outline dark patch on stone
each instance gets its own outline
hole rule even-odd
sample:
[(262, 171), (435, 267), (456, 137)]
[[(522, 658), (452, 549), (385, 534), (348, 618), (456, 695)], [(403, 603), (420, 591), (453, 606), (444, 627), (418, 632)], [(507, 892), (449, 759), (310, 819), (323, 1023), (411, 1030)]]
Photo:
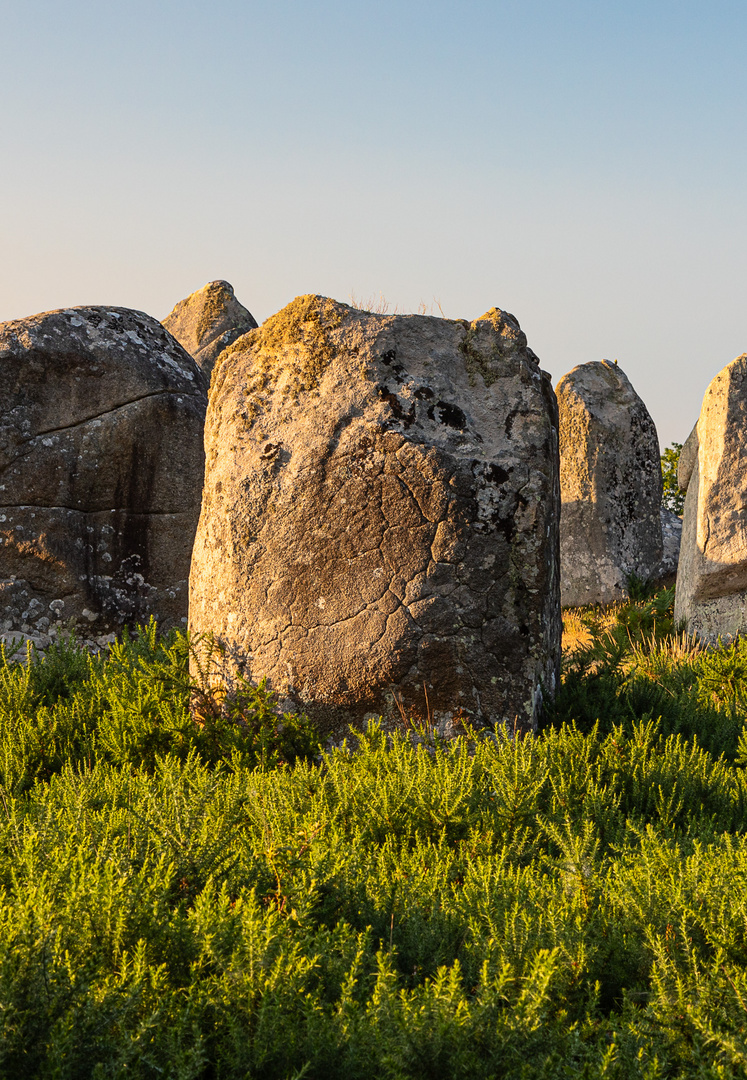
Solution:
[(389, 391), (388, 387), (386, 385), (377, 387), (380, 398), (389, 404), (395, 417), (407, 428), (414, 422), (416, 413), (414, 404), (406, 412), (397, 395)]
[[(465, 414), (459, 407), (454, 404), (439, 400), (436, 404), (439, 414), (438, 418), (441, 423), (458, 430), (465, 430), (467, 427), (467, 420)], [(433, 419), (431, 408), (428, 412)]]
[(400, 384), (404, 381), (403, 373), (406, 371), (402, 364), (397, 362), (397, 355), (395, 349), (390, 349), (382, 353), (380, 357), (383, 363), (389, 367), (393, 378)]
[(509, 517), (501, 517), (500, 511), (496, 510), (492, 515), (491, 524), (493, 524), (495, 532), (505, 537), (510, 542), (513, 538), (515, 531), (513, 518)]
[(506, 415), (505, 426), (505, 432), (508, 437), (511, 437), (513, 432), (513, 426), (516, 418), (519, 413), (519, 410), (512, 410)]
[(505, 483), (509, 478), (510, 473), (496, 463), (485, 463), (483, 470), (483, 476), (489, 482), (499, 485)]

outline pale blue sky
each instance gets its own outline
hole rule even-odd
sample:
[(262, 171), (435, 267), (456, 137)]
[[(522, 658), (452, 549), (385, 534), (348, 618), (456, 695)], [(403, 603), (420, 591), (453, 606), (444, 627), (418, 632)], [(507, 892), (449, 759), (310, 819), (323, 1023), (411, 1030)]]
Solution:
[(653, 414), (663, 444), (687, 437), (709, 379), (746, 349), (747, 4), (740, 2), (542, 0), (353, 2), (205, 3), (0, 0), (0, 146), (0, 321), (72, 304), (107, 303), (138, 307), (162, 319), (176, 301), (214, 277), (227, 278), (260, 322), (299, 293), (318, 292), (344, 300), (380, 294), (406, 311), (439, 300), (447, 316), (474, 318), (495, 304), (517, 315), (544, 367), (557, 379), (577, 363), (616, 356)]

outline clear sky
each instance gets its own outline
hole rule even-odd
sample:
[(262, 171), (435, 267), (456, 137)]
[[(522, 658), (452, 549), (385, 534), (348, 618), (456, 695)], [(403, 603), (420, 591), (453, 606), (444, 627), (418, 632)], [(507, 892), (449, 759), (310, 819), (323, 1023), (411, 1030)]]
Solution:
[(446, 316), (475, 318), (494, 304), (516, 314), (543, 366), (556, 379), (580, 362), (617, 357), (655, 418), (662, 445), (688, 436), (709, 379), (747, 346), (745, 287), (747, 264), (747, 3), (743, 0), (439, 0), (204, 2), (189, 0), (0, 0), (1, 77), (0, 82), (0, 321), (74, 304), (103, 303), (137, 307), (162, 319), (179, 299), (215, 277), (226, 278), (260, 322), (301, 292), (317, 292), (343, 300), (380, 294), (403, 311), (439, 301)]

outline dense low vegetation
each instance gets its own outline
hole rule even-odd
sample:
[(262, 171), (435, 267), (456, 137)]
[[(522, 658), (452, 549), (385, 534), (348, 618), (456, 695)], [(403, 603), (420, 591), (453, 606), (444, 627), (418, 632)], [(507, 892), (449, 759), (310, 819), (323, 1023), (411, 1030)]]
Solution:
[(279, 716), (265, 690), (246, 689), (230, 706), (189, 682), (185, 637), (158, 638), (152, 625), (97, 658), (68, 642), (39, 657), (0, 656), (0, 1075), (4, 1077), (344, 1078), (633, 1077), (738, 1077), (747, 1069), (747, 841), (747, 642), (704, 651), (672, 627), (671, 591), (614, 610), (568, 613), (563, 686), (537, 737), (474, 734), (445, 747), (432, 738), (386, 737), (376, 726), (321, 756), (304, 719)]

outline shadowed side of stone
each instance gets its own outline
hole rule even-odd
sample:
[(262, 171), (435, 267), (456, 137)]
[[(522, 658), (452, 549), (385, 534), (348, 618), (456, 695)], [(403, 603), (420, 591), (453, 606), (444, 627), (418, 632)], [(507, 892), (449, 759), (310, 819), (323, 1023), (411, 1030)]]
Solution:
[(164, 626), (181, 624), (186, 616), (189, 561), (199, 510), (203, 469), (202, 430), (206, 401), (205, 379), (192, 359), (154, 318), (125, 308), (84, 307), (51, 312), (0, 325), (0, 632), (28, 634), (41, 640), (72, 621), (84, 637), (102, 636), (154, 614)]
[(645, 582), (660, 576), (663, 556), (661, 515), (662, 481), (658, 441), (654, 422), (619, 365), (604, 361), (579, 365), (561, 379), (556, 388), (560, 422), (560, 478), (562, 503), (560, 529), (561, 571), (561, 595), (563, 607), (615, 602), (627, 595), (627, 582), (632, 574)]
[(673, 584), (677, 572), (681, 542), (683, 523), (681, 518), (672, 511), (662, 507), (660, 512), (662, 535), (662, 559), (659, 570), (656, 576), (660, 581), (669, 586)]
[(676, 587), (675, 620), (686, 624), (688, 631), (709, 642), (747, 632), (747, 353), (725, 367), (710, 383), (705, 393), (698, 422), (683, 448), (678, 475), (679, 485), (686, 490), (681, 548)]
[(227, 281), (217, 280), (209, 283), (178, 303), (163, 321), (163, 325), (195, 360), (209, 381), (214, 364), (221, 352), (243, 334), (257, 327), (257, 323), (249, 311), (236, 299), (233, 288)]
[(220, 356), (214, 373), (206, 425), (206, 481), (190, 579), (190, 625), (193, 632), (212, 633), (226, 651), (218, 678), (267, 679), (286, 707), (305, 708), (324, 731), (341, 733), (375, 715), (396, 723), (401, 709), (431, 716), (448, 731), (462, 714), (527, 730), (535, 726), (543, 691), (553, 693), (559, 659), (558, 501), (557, 416), (554, 395), (514, 317), (495, 309), (471, 324), (421, 316), (376, 316), (315, 295), (299, 298)]

